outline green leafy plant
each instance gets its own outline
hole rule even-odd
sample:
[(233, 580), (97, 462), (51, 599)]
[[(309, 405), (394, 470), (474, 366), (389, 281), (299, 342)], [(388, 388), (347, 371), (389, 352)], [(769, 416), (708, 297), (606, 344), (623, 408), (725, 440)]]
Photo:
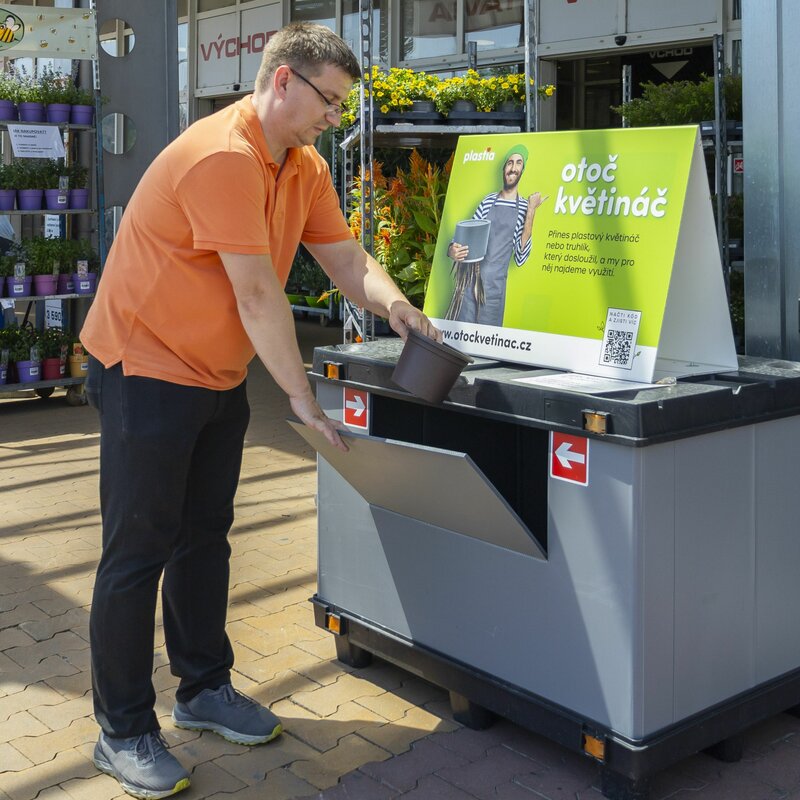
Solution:
[(316, 296), (320, 295), (330, 287), (330, 280), (316, 261), (302, 245), (298, 250), (293, 261), (287, 285), (287, 291), (294, 293), (307, 294)]
[(0, 164), (0, 189), (9, 190), (17, 189), (16, 180), (16, 173), (12, 164)]
[(59, 272), (67, 272), (66, 265), (64, 258), (63, 240), (55, 238), (43, 237), (33, 237), (25, 241), (25, 247), (27, 255), (27, 259), (31, 273), (35, 275), (51, 275), (54, 271), (54, 264), (58, 264)]
[(51, 188), (47, 185), (48, 175), (48, 168), (43, 159), (18, 159), (11, 163), (13, 178), (17, 189), (40, 189)]
[(18, 101), (20, 84), (18, 80), (12, 72), (4, 71), (0, 73), (0, 99), (8, 100), (16, 104)]
[(74, 105), (85, 105), (94, 106), (94, 93), (92, 90), (78, 86), (73, 84), (70, 102)]
[[(60, 188), (59, 184), (61, 176), (71, 177), (71, 170), (61, 160), (55, 159), (49, 159), (41, 163), (41, 180), (45, 189), (56, 189)], [(71, 183), (70, 181), (70, 187), (74, 188)]]
[(64, 348), (64, 355), (68, 351), (72, 338), (70, 334), (63, 331), (59, 328), (51, 327), (44, 330), (39, 337), (38, 343), (40, 348), (40, 354), (42, 358), (60, 358), (62, 355), (62, 348)]
[(15, 332), (10, 342), (10, 360), (15, 362), (31, 360), (31, 349), (38, 346), (39, 342), (39, 335), (37, 331), (31, 327), (26, 327), (19, 328), (10, 328)]
[(73, 80), (71, 75), (67, 75), (59, 72), (50, 67), (45, 67), (40, 70), (39, 85), (40, 101), (46, 105), (59, 103), (64, 104), (71, 104), (75, 89)]
[(17, 68), (13, 66), (9, 68), (9, 74), (16, 80), (17, 86), (17, 104), (28, 102), (42, 102), (42, 92), (40, 82), (30, 75), (24, 67)]
[[(658, 84), (648, 82), (641, 84), (643, 92), (641, 96), (619, 106), (612, 107), (612, 111), (626, 118), (632, 127), (691, 124), (715, 118), (715, 90), (713, 77), (703, 75), (700, 81), (680, 81)], [(733, 75), (728, 73), (723, 80), (727, 116), (732, 119), (740, 119), (742, 110), (742, 80), (740, 75)]]
[(78, 162), (74, 162), (67, 168), (67, 173), (69, 177), (69, 187), (73, 189), (78, 189), (87, 188), (88, 184), (88, 178), (89, 172), (87, 168)]

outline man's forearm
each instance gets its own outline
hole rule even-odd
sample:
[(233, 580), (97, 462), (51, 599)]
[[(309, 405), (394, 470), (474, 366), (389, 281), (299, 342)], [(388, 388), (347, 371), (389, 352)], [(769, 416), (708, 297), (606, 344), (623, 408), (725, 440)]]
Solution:
[(276, 299), (265, 295), (253, 297), (238, 303), (238, 310), (243, 326), (254, 347), (258, 356), (282, 390), (290, 397), (297, 397), (312, 393), (297, 342), (291, 309), (282, 296)]

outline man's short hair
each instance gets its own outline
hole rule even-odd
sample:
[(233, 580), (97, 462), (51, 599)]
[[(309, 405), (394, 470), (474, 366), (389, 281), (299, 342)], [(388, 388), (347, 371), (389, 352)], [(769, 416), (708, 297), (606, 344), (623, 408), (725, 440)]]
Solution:
[(270, 79), (278, 67), (285, 64), (304, 75), (313, 77), (319, 74), (327, 64), (340, 68), (355, 81), (361, 78), (361, 72), (358, 61), (343, 39), (325, 26), (306, 22), (295, 22), (284, 27), (271, 37), (264, 50), (261, 64), (255, 82), (256, 91), (262, 92), (266, 91)]

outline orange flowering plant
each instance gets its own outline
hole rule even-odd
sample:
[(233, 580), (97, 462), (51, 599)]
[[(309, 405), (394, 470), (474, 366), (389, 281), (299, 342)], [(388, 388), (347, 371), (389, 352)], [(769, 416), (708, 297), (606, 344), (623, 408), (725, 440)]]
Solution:
[[(415, 150), (410, 155), (408, 170), (398, 169), (394, 177), (385, 177), (380, 162), (373, 162), (372, 170), (373, 192), (373, 245), (375, 257), (413, 305), (422, 308), (430, 275), (443, 206), (452, 165), (452, 158), (442, 167), (428, 161)], [(348, 221), (354, 236), (360, 240), (362, 223), (360, 205), (363, 180), (359, 174), (352, 191)]]

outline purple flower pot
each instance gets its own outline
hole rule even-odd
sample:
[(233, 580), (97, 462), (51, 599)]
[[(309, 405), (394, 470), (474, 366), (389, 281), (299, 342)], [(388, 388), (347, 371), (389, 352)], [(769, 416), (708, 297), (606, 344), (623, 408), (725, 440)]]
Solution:
[(11, 100), (3, 99), (0, 102), (0, 120), (5, 121), (11, 121), (16, 120), (18, 116), (16, 107)]
[(6, 278), (6, 287), (8, 297), (12, 298), (27, 297), (31, 296), (32, 276), (26, 276), (20, 279), (10, 276)]
[(39, 189), (17, 189), (17, 206), (19, 210), (37, 211), (42, 209), (43, 194), (43, 190)]
[(16, 364), (19, 382), (22, 383), (30, 383), (40, 380), (40, 363), (32, 361), (18, 361)]
[(74, 292), (77, 294), (92, 294), (95, 292), (96, 284), (96, 272), (89, 272), (86, 276), (80, 277), (78, 273), (73, 273)]
[(84, 105), (80, 104), (71, 106), (70, 123), (77, 125), (91, 125), (93, 121), (94, 109), (93, 105)]
[(10, 189), (0, 189), (0, 210), (6, 211), (15, 209), (16, 195), (16, 190)]
[(48, 123), (54, 123), (61, 124), (70, 122), (71, 111), (71, 107), (69, 104), (59, 103), (52, 103), (47, 105), (46, 110), (46, 118)]
[(42, 103), (34, 102), (25, 102), (18, 104), (19, 120), (23, 121), (40, 123), (45, 121), (45, 109)]
[(69, 209), (87, 209), (89, 200), (89, 190), (85, 188), (81, 189), (69, 189)]
[(33, 275), (34, 294), (37, 296), (46, 296), (56, 294), (58, 283), (58, 275)]
[(74, 291), (74, 287), (73, 274), (69, 273), (61, 273), (58, 277), (57, 294), (72, 294)]
[(69, 206), (69, 199), (67, 191), (63, 191), (59, 189), (44, 189), (45, 205), (48, 210), (67, 210)]

